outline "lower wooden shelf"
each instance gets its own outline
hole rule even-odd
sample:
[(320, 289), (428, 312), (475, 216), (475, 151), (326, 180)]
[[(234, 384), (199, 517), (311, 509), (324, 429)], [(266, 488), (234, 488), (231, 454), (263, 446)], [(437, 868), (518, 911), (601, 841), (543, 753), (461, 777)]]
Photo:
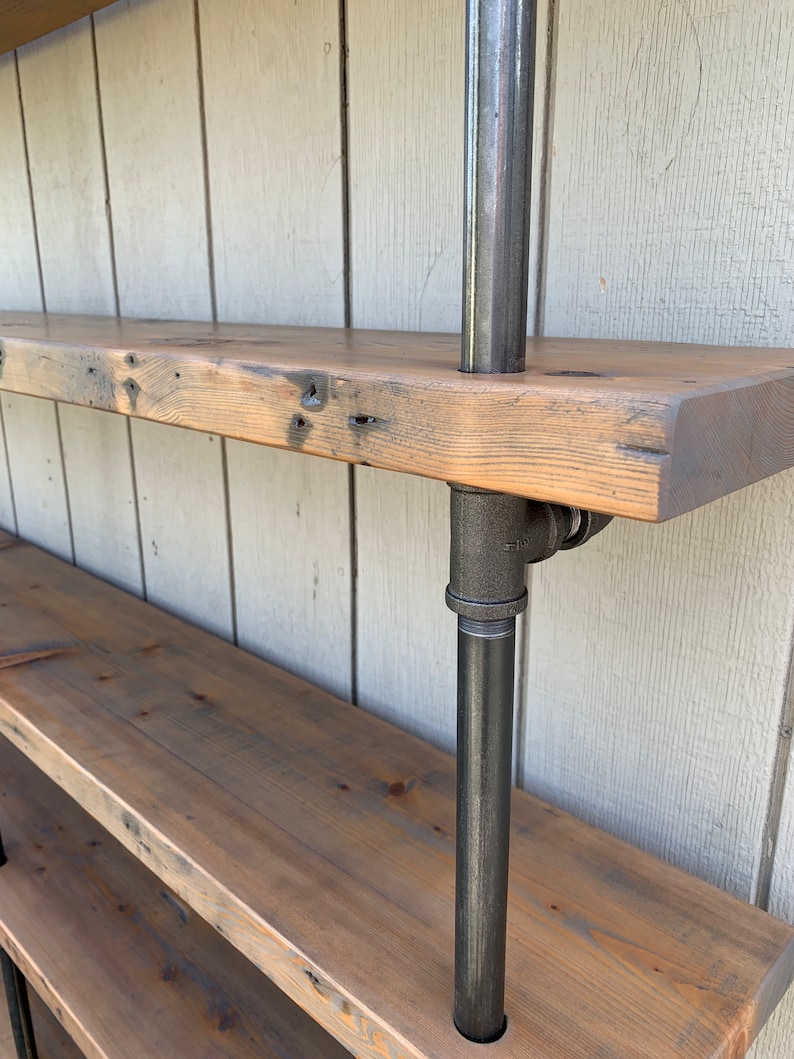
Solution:
[[(47, 777), (5, 740), (0, 738), (0, 818), (8, 861), (0, 870), (0, 942), (29, 980), (39, 1059), (69, 1059), (83, 1054), (88, 1059), (150, 1059), (164, 1057), (230, 1059), (340, 1059), (350, 1055), (179, 899)], [(56, 1025), (44, 1014), (48, 1008), (58, 1016)], [(37, 991), (47, 1008), (34, 1001)]]
[(508, 1031), (498, 1043), (482, 1047), (462, 1040), (451, 1023), (454, 877), (454, 761), (443, 752), (14, 538), (0, 538), (0, 730), (211, 925), (356, 1056), (403, 1057), (503, 1057), (633, 1059), (739, 1059), (781, 997), (794, 974), (794, 930), (783, 923), (519, 791), (514, 794), (507, 978)]

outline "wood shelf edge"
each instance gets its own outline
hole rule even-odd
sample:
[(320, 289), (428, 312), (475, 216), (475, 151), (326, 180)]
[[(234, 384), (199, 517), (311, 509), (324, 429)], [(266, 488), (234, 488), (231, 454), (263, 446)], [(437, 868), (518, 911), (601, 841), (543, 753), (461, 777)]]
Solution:
[(42, 397), (308, 454), (487, 488), (651, 522), (667, 520), (794, 464), (794, 357), (791, 350), (738, 350), (729, 348), (563, 339), (531, 339), (530, 370), (518, 376), (465, 375), (457, 370), (458, 336), (316, 328), (205, 324), (0, 313), (0, 389), (12, 394)]

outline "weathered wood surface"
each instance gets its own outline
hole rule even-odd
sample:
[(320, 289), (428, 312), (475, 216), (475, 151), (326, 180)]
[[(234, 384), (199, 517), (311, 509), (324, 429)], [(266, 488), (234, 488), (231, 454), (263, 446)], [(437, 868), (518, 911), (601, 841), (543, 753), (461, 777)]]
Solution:
[[(449, 1019), (452, 976), (454, 762), (440, 751), (26, 544), (9, 541), (0, 551), (0, 635), (10, 655), (62, 648), (0, 671), (0, 730), (306, 1010), (356, 1054), (376, 1056), (464, 1056), (480, 1050), (460, 1040)], [(526, 795), (515, 792), (507, 1002), (510, 1030), (488, 1053), (544, 1059), (595, 1054), (635, 1058), (742, 1056), (794, 974), (794, 931), (789, 926)]]
[(113, 0), (25, 0), (1, 0), (0, 5), (0, 54), (10, 51), (77, 20), (110, 4)]
[(516, 376), (474, 376), (457, 372), (458, 337), (403, 333), (141, 321), (10, 313), (0, 315), (1, 387), (8, 392), (52, 398), (307, 453), (477, 485), (652, 521), (663, 521), (794, 464), (794, 353), (789, 351), (563, 339), (529, 339), (527, 373)]
[(0, 941), (88, 1059), (135, 1059), (158, 1056), (210, 1057), (224, 1059), (341, 1059), (347, 1053), (178, 898), (4, 738), (0, 742), (0, 820), (8, 862), (0, 871)]

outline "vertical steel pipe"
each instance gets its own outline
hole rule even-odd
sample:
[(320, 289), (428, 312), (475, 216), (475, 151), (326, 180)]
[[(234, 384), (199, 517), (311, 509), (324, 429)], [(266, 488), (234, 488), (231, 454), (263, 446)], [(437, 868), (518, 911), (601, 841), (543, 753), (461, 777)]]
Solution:
[(497, 621), (480, 621), (458, 617), (458, 776), (456, 890), (455, 1022), (459, 1032), (471, 1040), (484, 1042), (496, 1039), (504, 1028), (505, 957), (510, 814), (514, 662), (516, 618), (512, 617)]
[[(525, 370), (531, 157), (536, 9), (536, 0), (467, 0), (467, 120), (465, 194), (465, 245), (461, 371), (480, 373), (505, 373)], [(469, 1039), (484, 1042), (498, 1038), (505, 1028), (504, 988), (512, 746), (513, 687), (516, 607), (507, 600), (506, 616), (489, 615), (489, 620), (476, 620), (458, 611), (458, 748), (455, 985), (454, 1020), (459, 1031)], [(470, 508), (481, 501), (453, 490), (452, 561), (455, 567), (456, 540)], [(461, 584), (477, 584), (476, 560), (462, 563)], [(463, 592), (475, 605), (482, 594)], [(481, 549), (494, 547), (482, 532)]]
[(17, 1059), (37, 1059), (37, 1053), (25, 978), (4, 949), (0, 948), (0, 962), (5, 992)]
[(467, 57), (465, 199), (465, 238), (462, 371), (488, 373), (518, 372), (525, 367), (533, 98), (536, 21), (536, 0), (467, 0)]

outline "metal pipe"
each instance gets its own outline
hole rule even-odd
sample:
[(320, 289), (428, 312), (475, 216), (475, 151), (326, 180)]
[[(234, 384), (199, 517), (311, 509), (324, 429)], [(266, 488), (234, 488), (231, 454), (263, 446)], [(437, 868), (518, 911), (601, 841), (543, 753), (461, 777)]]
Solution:
[(8, 1009), (16, 1051), (17, 1059), (37, 1059), (37, 1052), (25, 978), (4, 949), (0, 948), (0, 961)]
[(524, 371), (527, 321), (530, 194), (536, 22), (536, 0), (467, 0), (467, 50), (465, 204), (465, 236), (462, 371), (484, 373)]
[[(455, 987), (454, 1020), (459, 1032), (470, 1039), (484, 1042), (497, 1039), (505, 1029), (504, 992), (511, 776), (515, 615), (526, 605), (520, 525), (524, 512), (520, 500), (453, 488), (450, 605), (458, 614), (458, 744)], [(536, 0), (467, 0), (465, 243), (461, 371), (481, 373), (505, 373), (525, 370), (531, 157)], [(505, 526), (509, 531), (499, 544), (495, 538)], [(480, 562), (488, 552), (492, 564)]]
[(493, 621), (480, 621), (458, 616), (458, 746), (465, 749), (459, 756), (458, 779), (457, 833), (460, 838), (456, 867), (455, 1025), (470, 1040), (485, 1042), (498, 1038), (505, 1028), (504, 999), (513, 707), (513, 690), (516, 618)]

